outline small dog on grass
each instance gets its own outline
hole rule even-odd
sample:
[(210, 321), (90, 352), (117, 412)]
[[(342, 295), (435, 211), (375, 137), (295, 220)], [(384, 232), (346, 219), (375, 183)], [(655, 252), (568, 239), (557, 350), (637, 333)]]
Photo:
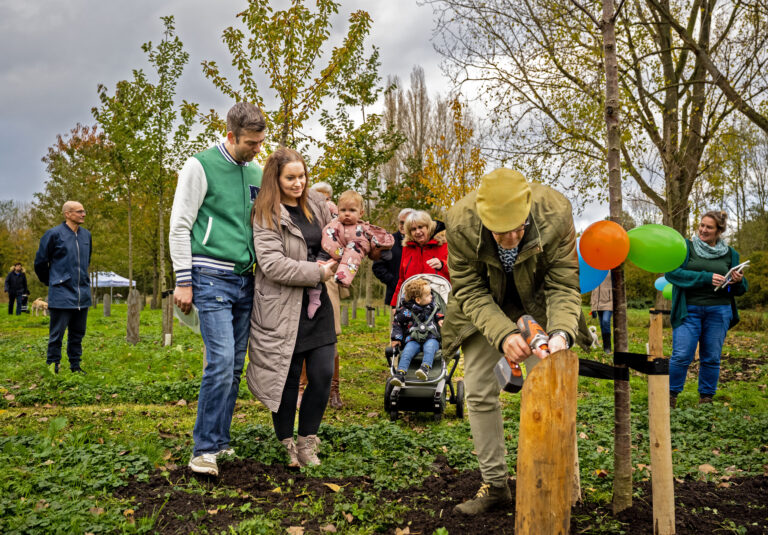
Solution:
[(47, 316), (48, 314), (48, 305), (46, 301), (41, 298), (37, 298), (34, 302), (31, 303), (30, 307), (30, 311), (33, 312), (35, 316), (38, 316), (38, 313), (42, 313), (42, 315)]

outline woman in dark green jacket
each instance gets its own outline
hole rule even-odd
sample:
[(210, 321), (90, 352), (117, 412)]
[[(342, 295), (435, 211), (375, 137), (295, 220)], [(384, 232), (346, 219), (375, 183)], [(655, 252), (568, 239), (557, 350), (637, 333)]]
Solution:
[(721, 351), (727, 331), (740, 320), (734, 298), (746, 292), (748, 283), (741, 273), (734, 272), (732, 279), (724, 288), (720, 288), (729, 269), (739, 264), (739, 254), (720, 238), (726, 227), (726, 212), (711, 211), (705, 214), (700, 221), (697, 233), (687, 242), (688, 250), (684, 265), (664, 275), (673, 286), (671, 321), (673, 328), (673, 350), (670, 362), (670, 404), (674, 408), (677, 395), (683, 390), (688, 368), (699, 345), (700, 366), (698, 390), (700, 398), (699, 403), (710, 403), (716, 391), (719, 377)]

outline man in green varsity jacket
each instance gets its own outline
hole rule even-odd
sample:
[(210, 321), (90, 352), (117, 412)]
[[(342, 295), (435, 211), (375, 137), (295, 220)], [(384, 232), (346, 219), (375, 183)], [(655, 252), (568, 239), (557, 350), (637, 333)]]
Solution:
[(265, 138), (265, 121), (261, 110), (253, 104), (242, 102), (234, 105), (227, 114), (227, 140), (188, 159), (179, 174), (170, 221), (169, 248), (176, 275), (174, 302), (185, 313), (190, 313), (193, 304), (198, 309), (201, 331), (206, 349), (206, 360), (199, 395), (196, 421), (193, 433), (194, 449), (189, 465), (194, 472), (218, 475), (217, 458), (235, 453), (230, 447), (230, 427), (246, 353), (253, 297), (253, 267), (255, 256), (250, 216), (251, 208), (261, 185), (262, 169), (251, 161), (260, 151)]

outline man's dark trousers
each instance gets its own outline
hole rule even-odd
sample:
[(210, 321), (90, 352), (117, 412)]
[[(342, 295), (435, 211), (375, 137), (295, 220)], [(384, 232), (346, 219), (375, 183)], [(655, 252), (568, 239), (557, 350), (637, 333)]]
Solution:
[(63, 309), (49, 308), (50, 322), (50, 331), (47, 355), (47, 364), (60, 363), (62, 357), (61, 352), (62, 343), (65, 330), (68, 330), (67, 354), (71, 370), (79, 369), (82, 352), (82, 340), (86, 332), (88, 308), (76, 309)]
[(9, 294), (8, 314), (10, 315), (13, 314), (14, 303), (16, 303), (16, 315), (21, 315), (21, 311), (22, 305), (23, 294), (19, 293), (20, 294)]

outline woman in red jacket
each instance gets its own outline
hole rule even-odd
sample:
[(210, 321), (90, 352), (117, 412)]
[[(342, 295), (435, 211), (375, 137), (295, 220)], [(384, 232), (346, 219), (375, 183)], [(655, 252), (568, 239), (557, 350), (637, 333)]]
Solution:
[(405, 224), (405, 233), (398, 282), (391, 304), (396, 307), (401, 287), (405, 280), (414, 275), (427, 273), (432, 274), (438, 274), (450, 281), (447, 263), (448, 249), (444, 230), (436, 232), (437, 224), (426, 211), (415, 211), (408, 215)]

